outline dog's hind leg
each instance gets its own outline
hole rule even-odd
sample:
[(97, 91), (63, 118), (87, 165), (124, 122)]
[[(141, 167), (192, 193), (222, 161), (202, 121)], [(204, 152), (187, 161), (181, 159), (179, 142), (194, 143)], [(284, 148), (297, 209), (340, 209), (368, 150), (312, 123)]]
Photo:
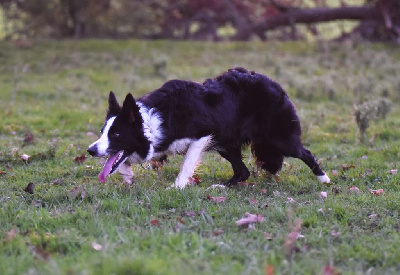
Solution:
[(302, 144), (299, 140), (295, 139), (290, 142), (285, 142), (285, 144), (289, 144), (293, 146), (281, 146), (280, 148), (285, 156), (297, 158), (301, 160), (312, 170), (313, 174), (317, 176), (317, 177), (321, 183), (330, 183), (330, 179), (322, 169), (321, 169), (314, 156), (310, 151), (304, 148)]
[(233, 177), (223, 184), (227, 186), (231, 186), (235, 185), (239, 182), (240, 182), (244, 181), (248, 179), (250, 175), (249, 171), (245, 165), (242, 160), (241, 148), (240, 146), (238, 147), (229, 147), (223, 148), (226, 150), (219, 150), (220, 155), (231, 163), (234, 174)]
[(211, 136), (206, 136), (192, 142), (189, 146), (183, 163), (180, 171), (173, 187), (183, 189), (188, 183), (201, 159), (202, 153), (206, 150), (209, 145), (211, 141)]
[(325, 183), (329, 183), (330, 181), (329, 177), (326, 174), (320, 167), (312, 153), (308, 150), (304, 148), (299, 138), (295, 138), (275, 140), (274, 145), (271, 145), (271, 140), (267, 141), (259, 141), (255, 143), (252, 143), (252, 151), (255, 156), (262, 164), (262, 168), (268, 171), (273, 174), (277, 172), (281, 169), (284, 157), (290, 157), (297, 158), (303, 161), (312, 171), (314, 175), (316, 175), (320, 182)]
[(118, 171), (122, 177), (125, 183), (130, 184), (128, 185), (132, 184), (134, 177), (134, 175), (131, 164), (128, 159), (123, 163), (122, 163), (118, 170)]
[(303, 147), (302, 147), (300, 151), (300, 155), (298, 156), (293, 156), (302, 160), (312, 171), (317, 177), (321, 183), (330, 183), (330, 179), (322, 169), (321, 169), (314, 156), (311, 152)]

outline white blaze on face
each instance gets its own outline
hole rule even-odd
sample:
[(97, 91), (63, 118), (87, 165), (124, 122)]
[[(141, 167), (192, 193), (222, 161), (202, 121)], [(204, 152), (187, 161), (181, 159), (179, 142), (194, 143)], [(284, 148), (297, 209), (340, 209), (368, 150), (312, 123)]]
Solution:
[(95, 142), (89, 147), (96, 146), (98, 156), (103, 156), (107, 155), (107, 150), (109, 146), (109, 144), (108, 133), (113, 123), (116, 118), (116, 116), (110, 117), (107, 121), (103, 130), (102, 136)]

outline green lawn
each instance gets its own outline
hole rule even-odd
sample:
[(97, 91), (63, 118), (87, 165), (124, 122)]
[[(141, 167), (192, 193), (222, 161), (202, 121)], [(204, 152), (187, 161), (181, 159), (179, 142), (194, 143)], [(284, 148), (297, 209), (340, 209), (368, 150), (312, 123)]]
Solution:
[[(400, 78), (400, 54), (398, 47), (375, 44), (312, 44), (292, 42), (280, 43), (238, 43), (115, 41), (83, 41), (37, 42), (31, 47), (19, 49), (3, 42), (0, 47), (0, 274), (189, 274), (269, 274), (272, 268), (276, 274), (324, 274), (395, 274), (400, 272), (400, 212), (400, 177), (398, 171), (400, 152)], [(112, 89), (121, 101), (129, 91), (137, 97), (158, 87), (168, 79), (176, 78), (199, 81), (215, 76), (233, 66), (241, 66), (264, 73), (282, 84), (296, 105), (302, 121), (304, 144), (316, 155), (334, 183), (330, 186), (320, 184), (301, 160), (288, 159), (277, 178), (256, 170), (248, 149), (244, 150), (244, 160), (253, 172), (246, 184), (230, 189), (207, 189), (231, 176), (231, 166), (217, 154), (207, 153), (197, 174), (201, 184), (182, 190), (166, 189), (178, 174), (182, 157), (170, 158), (169, 163), (157, 171), (135, 166), (136, 181), (132, 186), (123, 185), (120, 175), (110, 176), (104, 185), (96, 178), (102, 167), (98, 159), (88, 157), (82, 164), (75, 161), (98, 136), (105, 114), (108, 92)], [(384, 118), (369, 123), (364, 144), (360, 142), (354, 110), (364, 102), (375, 102), (382, 97), (391, 102), (391, 112)], [(234, 223), (247, 213), (263, 215), (263, 222), (240, 227)], [(365, 110), (367, 119), (380, 106), (375, 105)], [(30, 181), (35, 184), (33, 194), (23, 191)], [(207, 197), (226, 197), (225, 202), (215, 203)], [(295, 240), (288, 237), (289, 232), (301, 233), (302, 237)], [(383, 189), (384, 193), (376, 197), (368, 189)], [(21, 159), (23, 154), (30, 155), (28, 162)], [(321, 192), (327, 192), (327, 198), (321, 198)]]

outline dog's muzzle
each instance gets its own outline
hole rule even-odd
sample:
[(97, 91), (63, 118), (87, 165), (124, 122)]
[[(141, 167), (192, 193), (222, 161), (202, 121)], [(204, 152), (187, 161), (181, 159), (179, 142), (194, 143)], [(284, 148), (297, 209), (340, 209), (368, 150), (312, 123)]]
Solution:
[(97, 154), (97, 146), (95, 145), (91, 146), (87, 149), (87, 151), (91, 156), (95, 157)]

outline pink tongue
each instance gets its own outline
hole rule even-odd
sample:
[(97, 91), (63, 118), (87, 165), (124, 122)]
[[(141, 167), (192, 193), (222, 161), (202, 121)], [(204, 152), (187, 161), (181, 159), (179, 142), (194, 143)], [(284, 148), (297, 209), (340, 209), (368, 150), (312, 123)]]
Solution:
[(110, 173), (112, 169), (112, 167), (119, 154), (120, 153), (115, 153), (117, 154), (110, 155), (107, 160), (101, 172), (99, 173), (98, 178), (100, 182), (104, 183), (106, 179), (106, 178)]

